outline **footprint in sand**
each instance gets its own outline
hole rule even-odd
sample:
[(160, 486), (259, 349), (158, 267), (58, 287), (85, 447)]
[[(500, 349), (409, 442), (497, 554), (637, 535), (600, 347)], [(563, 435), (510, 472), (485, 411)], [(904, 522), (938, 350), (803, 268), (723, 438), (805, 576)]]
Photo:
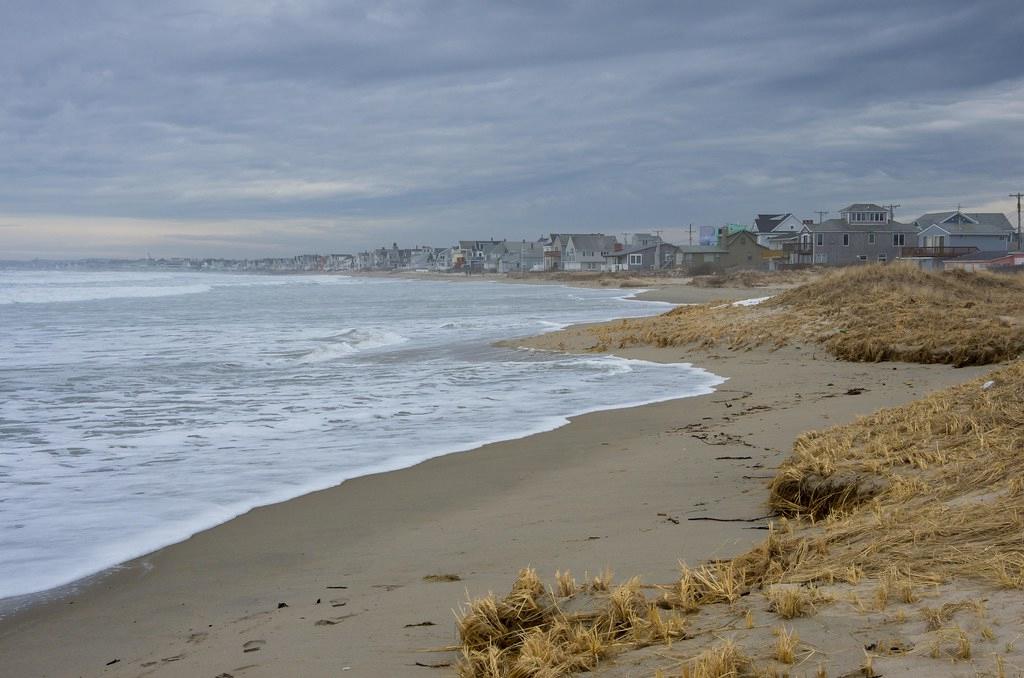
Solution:
[(266, 640), (251, 640), (243, 644), (243, 652), (246, 653), (258, 651), (262, 649), (262, 647), (266, 645)]

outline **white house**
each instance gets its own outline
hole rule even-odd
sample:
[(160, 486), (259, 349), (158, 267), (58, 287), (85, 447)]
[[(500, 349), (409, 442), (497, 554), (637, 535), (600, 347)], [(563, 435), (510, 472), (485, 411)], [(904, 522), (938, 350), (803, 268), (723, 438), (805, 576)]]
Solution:
[(614, 236), (607, 236), (600, 234), (592, 234), (582, 235), (573, 234), (568, 235), (561, 259), (561, 269), (567, 271), (600, 271), (604, 266), (606, 259), (606, 254), (610, 253), (621, 247)]
[(757, 235), (757, 244), (770, 249), (781, 250), (784, 241), (794, 238), (801, 230), (804, 224), (790, 212), (782, 214), (758, 214), (754, 222), (754, 231)]

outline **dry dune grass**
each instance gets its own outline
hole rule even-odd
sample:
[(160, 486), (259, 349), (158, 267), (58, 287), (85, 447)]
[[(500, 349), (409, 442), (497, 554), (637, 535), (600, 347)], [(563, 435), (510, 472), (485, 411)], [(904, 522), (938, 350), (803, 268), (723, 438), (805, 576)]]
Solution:
[[(772, 482), (770, 504), (784, 517), (759, 546), (736, 558), (683, 568), (677, 583), (655, 589), (659, 594), (650, 602), (635, 579), (615, 589), (604, 579), (604, 592), (591, 585), (579, 592), (567, 575), (560, 575), (557, 594), (574, 591), (569, 598), (557, 597), (539, 582), (533, 572), (524, 570), (509, 596), (500, 601), (491, 596), (473, 602), (461, 618), (463, 677), (556, 676), (592, 669), (603, 658), (625, 648), (670, 640), (683, 636), (682, 616), (716, 603), (731, 605), (746, 595), (766, 596), (776, 614), (787, 619), (809, 614), (827, 601), (814, 587), (840, 583), (874, 582), (876, 607), (881, 610), (891, 601), (912, 603), (919, 590), (964, 578), (1002, 588), (1024, 589), (1024, 403), (1024, 361), (1019, 361), (978, 380), (944, 390), (905, 406), (880, 411), (853, 423), (802, 436)], [(735, 673), (708, 673), (714, 648), (686, 668), (691, 675), (744, 675), (750, 663), (733, 664)], [(963, 633), (942, 645), (940, 655), (968, 660), (971, 651)], [(941, 608), (930, 615), (929, 628), (939, 628), (956, 610)], [(657, 608), (672, 616), (665, 622)]]
[(684, 635), (682, 616), (670, 611), (664, 613), (644, 595), (638, 580), (632, 579), (619, 586), (612, 586), (610, 572), (579, 588), (568, 572), (558, 574), (556, 587), (550, 590), (540, 580), (533, 569), (522, 569), (509, 594), (500, 599), (492, 594), (469, 602), (460, 613), (458, 623), (462, 656), (458, 675), (468, 678), (546, 678), (593, 670), (601, 659), (625, 649), (667, 642)]
[(768, 272), (752, 270), (739, 270), (721, 274), (697, 276), (693, 277), (689, 284), (698, 287), (730, 287), (749, 288), (802, 283), (808, 282), (821, 275), (821, 269), (797, 269)]
[(960, 365), (987, 364), (1012, 358), (1024, 352), (1024, 282), (1012, 275), (981, 273), (928, 273), (906, 265), (869, 266), (838, 270), (780, 294), (754, 307), (715, 303), (680, 307), (658, 317), (625, 320), (591, 329), (598, 339), (595, 350), (643, 345), (712, 347), (720, 344), (736, 350), (762, 345), (778, 347), (795, 342), (811, 341), (822, 344), (830, 353), (843, 360), (876, 362), (889, 360)]

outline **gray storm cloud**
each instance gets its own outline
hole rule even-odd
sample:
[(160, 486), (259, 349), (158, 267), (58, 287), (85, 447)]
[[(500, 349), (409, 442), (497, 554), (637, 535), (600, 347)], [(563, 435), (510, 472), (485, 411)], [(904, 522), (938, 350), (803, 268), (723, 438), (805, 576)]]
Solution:
[(535, 237), (551, 229), (622, 230), (750, 220), (754, 212), (780, 210), (803, 214), (860, 200), (902, 202), (904, 215), (954, 206), (1009, 210), (1008, 192), (1024, 189), (1024, 22), (1015, 2), (718, 3), (714, 9), (673, 2), (588, 3), (172, 2), (0, 3), (0, 149), (0, 258), (137, 254), (245, 256), (352, 250), (392, 242), (444, 244), (458, 237)]

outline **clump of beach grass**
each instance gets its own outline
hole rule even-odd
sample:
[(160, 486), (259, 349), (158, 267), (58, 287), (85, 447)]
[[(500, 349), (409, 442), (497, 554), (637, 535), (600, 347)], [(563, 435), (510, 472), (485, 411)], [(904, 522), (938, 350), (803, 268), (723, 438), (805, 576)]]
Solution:
[(554, 588), (546, 587), (532, 568), (522, 569), (509, 594), (501, 598), (490, 595), (470, 601), (457, 615), (462, 657), (458, 669), (462, 678), (497, 678), (525, 676), (560, 676), (593, 669), (601, 659), (628, 648), (668, 642), (685, 634), (683, 620), (674, 612), (659, 611), (656, 601), (648, 600), (638, 579), (634, 578), (615, 586), (608, 571), (589, 583), (585, 598), (568, 573), (559, 573)]
[(751, 661), (739, 648), (733, 641), (727, 640), (705, 651), (694, 659), (691, 663), (683, 666), (682, 678), (726, 678), (737, 677), (745, 674), (751, 666)]
[(834, 271), (750, 307), (726, 302), (681, 306), (655, 318), (630, 319), (591, 328), (596, 337), (595, 347), (622, 348), (639, 345), (750, 348), (757, 346), (780, 347), (798, 342), (814, 342), (842, 360), (862, 362), (897, 361), (962, 365), (990, 364), (1024, 354), (1024, 280), (1017, 276), (982, 272), (928, 273), (906, 264), (860, 266)]
[(776, 641), (774, 654), (774, 658), (778, 661), (785, 664), (793, 664), (796, 660), (796, 650), (799, 644), (799, 635), (792, 629), (787, 629), (784, 625), (776, 629)]
[(789, 585), (776, 585), (766, 589), (765, 594), (769, 602), (771, 610), (780, 617), (784, 619), (791, 619), (813, 615), (817, 611), (817, 606), (829, 599), (816, 588), (807, 588)]

